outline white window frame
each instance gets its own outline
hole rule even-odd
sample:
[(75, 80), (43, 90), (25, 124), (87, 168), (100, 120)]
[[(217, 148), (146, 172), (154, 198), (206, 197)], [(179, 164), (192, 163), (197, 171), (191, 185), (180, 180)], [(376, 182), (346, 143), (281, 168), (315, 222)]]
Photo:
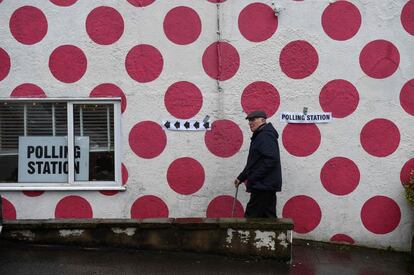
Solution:
[(59, 190), (63, 191), (74, 190), (112, 190), (123, 191), (127, 188), (122, 185), (121, 164), (122, 149), (121, 136), (121, 98), (115, 97), (109, 98), (0, 98), (0, 102), (21, 103), (30, 103), (37, 102), (41, 103), (46, 102), (60, 102), (67, 103), (67, 126), (68, 148), (74, 148), (74, 117), (73, 106), (80, 104), (113, 104), (114, 108), (114, 157), (115, 181), (75, 181), (74, 168), (74, 150), (68, 150), (68, 182), (62, 183), (38, 183), (40, 182), (32, 183), (28, 182), (20, 183), (0, 183), (0, 191), (36, 191)]

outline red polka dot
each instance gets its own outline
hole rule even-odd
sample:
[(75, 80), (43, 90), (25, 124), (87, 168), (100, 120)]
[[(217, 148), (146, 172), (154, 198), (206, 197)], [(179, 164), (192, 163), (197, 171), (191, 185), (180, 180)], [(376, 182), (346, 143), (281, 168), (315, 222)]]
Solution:
[(180, 6), (181, 7), (176, 7), (170, 10), (165, 17), (163, 24), (164, 31), (168, 39), (174, 43), (181, 45), (185, 45), (190, 44), (197, 40), (201, 32), (201, 21), (197, 12), (192, 9), (188, 7)]
[(211, 130), (206, 132), (205, 137), (205, 142), (208, 149), (211, 153), (219, 157), (225, 158), (230, 157), (237, 153), (240, 149), (242, 145), (243, 141), (243, 134), (241, 130), (238, 125), (233, 122), (229, 120), (217, 120), (212, 123)]
[(240, 58), (238, 53), (236, 49), (230, 44), (226, 42), (216, 42), (207, 47), (203, 55), (202, 60), (204, 70), (211, 78), (216, 79), (222, 81), (227, 80), (231, 78), (237, 73), (240, 63)]
[(1, 81), (5, 78), (6, 78), (10, 70), (11, 65), (10, 58), (8, 54), (4, 49), (0, 48), (0, 81)]
[(383, 157), (387, 156), (391, 154), (398, 148), (400, 141), (400, 133), (398, 127), (392, 122), (386, 119), (374, 119), (369, 122), (365, 125), (361, 131), (360, 137), (360, 141), (365, 151), (374, 156), (379, 157)]
[(165, 218), (169, 216), (169, 211), (167, 206), (164, 201), (157, 197), (152, 195), (147, 195), (137, 199), (133, 204), (131, 208), (131, 218), (135, 219), (150, 218)]
[(401, 22), (404, 28), (409, 34), (414, 35), (414, 15), (413, 17), (414, 11), (414, 2), (413, 0), (409, 0), (404, 6), (401, 13)]
[(414, 169), (414, 158), (406, 162), (402, 168), (400, 174), (400, 179), (401, 183), (405, 184), (409, 182), (410, 177), (411, 173)]
[(208, 2), (215, 3), (222, 3), (226, 1), (227, 0), (208, 0)]
[(294, 231), (301, 234), (308, 233), (313, 230), (319, 225), (322, 215), (321, 210), (317, 202), (312, 198), (304, 195), (301, 195), (290, 198), (286, 203), (283, 208), (282, 215), (285, 218), (289, 218), (293, 219), (294, 225)]
[(331, 193), (335, 195), (346, 195), (350, 193), (355, 190), (359, 183), (360, 177), (360, 173), (358, 168), (356, 164), (351, 160), (347, 158), (343, 157), (336, 157), (331, 159), (325, 163), (321, 170), (320, 177), (322, 183), (326, 190)]
[(338, 1), (334, 3), (330, 3), (324, 11), (322, 15), (322, 26), (326, 34), (333, 39), (342, 41), (347, 40), (353, 37), (358, 31), (361, 25), (361, 15), (357, 7), (353, 4), (349, 2), (345, 1)]
[(55, 218), (69, 219), (72, 218), (93, 218), (93, 213), (92, 208), (89, 202), (85, 199), (79, 196), (67, 196), (60, 200), (57, 205), (55, 211)]
[[(232, 212), (234, 200), (234, 197), (225, 195), (223, 195), (215, 198), (210, 202), (207, 208), (206, 214), (207, 218), (221, 218), (232, 217)], [(244, 217), (244, 210), (242, 205), (237, 199), (236, 201), (234, 215), (234, 217)]]
[(413, 79), (409, 81), (402, 87), (400, 94), (400, 103), (403, 109), (409, 114), (414, 116), (414, 79)]
[(70, 6), (77, 2), (77, 0), (49, 0), (56, 5), (66, 7), (66, 6)]
[(311, 75), (316, 69), (318, 65), (319, 60), (318, 55), (315, 49), (311, 44), (306, 41), (301, 40), (297, 40), (289, 43), (281, 51), (279, 60), (282, 71), (289, 77), (295, 79), (302, 79), (307, 77)]
[(354, 244), (355, 242), (352, 238), (345, 234), (335, 234), (335, 235), (331, 237), (330, 241), (334, 242), (345, 243)]
[(144, 121), (136, 124), (131, 130), (129, 134), (129, 144), (131, 148), (135, 154), (142, 158), (149, 159), (154, 158), (161, 154), (165, 148), (167, 143), (167, 139), (166, 135), (164, 131), (159, 124), (151, 121)]
[(12, 91), (11, 96), (12, 97), (17, 97), (36, 98), (44, 98), (47, 96), (46, 95), (42, 89), (36, 85), (31, 83), (25, 83), (18, 86)]
[(383, 196), (375, 196), (366, 201), (363, 206), (361, 210), (361, 218), (362, 222), (366, 229), (375, 234), (385, 234), (391, 232), (399, 225), (401, 217), (401, 213), (400, 208), (396, 202), (390, 198)]
[(128, 0), (129, 3), (136, 7), (144, 7), (149, 5), (153, 3), (154, 2), (156, 1), (154, 0)]
[(241, 33), (247, 40), (254, 42), (261, 42), (266, 40), (270, 38), (276, 31), (278, 24), (278, 19), (273, 9), (269, 6), (265, 4), (261, 3), (252, 3), (244, 8), (241, 12), (238, 18), (238, 26)]
[(15, 11), (12, 15), (9, 24), (10, 30), (14, 38), (22, 44), (31, 45), (35, 44), (39, 42), (43, 39), (47, 32), (48, 28), (48, 23), (46, 18), (43, 12), (39, 9), (35, 7), (29, 6), (23, 6)]
[(77, 81), (81, 79), (85, 73), (87, 68), (87, 59), (85, 55), (82, 50), (75, 46), (71, 45), (64, 45), (55, 49), (50, 56), (49, 61), (49, 67), (51, 72), (55, 78), (62, 82), (67, 83), (72, 83)]
[(3, 212), (2, 212), (4, 221), (5, 220), (16, 220), (17, 215), (16, 214), (16, 210), (13, 204), (3, 197), (1, 197), (2, 201)]
[(318, 148), (321, 142), (321, 135), (318, 127), (314, 124), (287, 124), (282, 133), (282, 138), (283, 144), (286, 150), (291, 154), (295, 156), (301, 157), (308, 156), (314, 153)]
[(244, 89), (241, 99), (241, 104), (244, 111), (247, 114), (255, 110), (261, 110), (265, 111), (268, 117), (272, 117), (279, 107), (280, 103), (280, 97), (278, 92), (275, 87), (271, 84), (266, 82), (261, 81), (257, 81), (250, 84)]
[(203, 98), (201, 92), (197, 86), (192, 83), (185, 81), (180, 81), (182, 82), (177, 82), (171, 85), (167, 90), (164, 97), (164, 102), (167, 109), (170, 114), (177, 118), (184, 119), (188, 119), (196, 115), (200, 110), (202, 106), (203, 102)]
[(357, 90), (354, 85), (349, 82), (345, 80), (340, 79), (336, 79), (329, 82), (323, 87), (319, 96), (319, 102), (324, 112), (332, 112), (332, 116), (336, 118), (343, 118), (353, 113), (356, 109), (358, 105), (359, 101), (359, 94)]
[(130, 77), (138, 82), (144, 83), (153, 81), (161, 74), (163, 67), (163, 58), (160, 52), (154, 46), (142, 44), (134, 47), (129, 51), (126, 57), (125, 63), (126, 69)]
[(86, 20), (86, 30), (89, 36), (95, 43), (103, 45), (107, 45), (111, 44), (115, 42), (122, 36), (124, 29), (124, 21), (120, 13), (115, 9), (111, 7), (102, 6), (96, 8), (89, 13)]
[[(122, 185), (125, 185), (128, 180), (128, 171), (124, 164), (122, 164), (121, 167), (121, 173), (122, 181)], [(104, 190), (99, 192), (107, 196), (112, 196), (120, 192), (118, 191), (108, 191)]]
[(364, 72), (364, 73), (373, 78), (382, 79), (391, 76), (397, 69), (399, 65), (400, 57), (398, 49), (390, 42), (385, 40), (375, 40), (365, 45), (359, 56), (359, 60), (361, 68)]
[(124, 93), (119, 87), (114, 84), (110, 83), (104, 83), (97, 86), (91, 91), (90, 96), (91, 97), (120, 97), (121, 99), (121, 112), (123, 113), (125, 110), (127, 105), (127, 101), (126, 97)]
[(192, 194), (196, 192), (203, 186), (205, 178), (205, 173), (203, 167), (196, 159), (185, 157), (174, 160), (170, 165), (167, 172), (167, 180), (170, 187), (176, 192), (180, 194), (187, 195)]
[(37, 197), (45, 193), (43, 192), (45, 191), (23, 191), (22, 193), (27, 196), (30, 197)]

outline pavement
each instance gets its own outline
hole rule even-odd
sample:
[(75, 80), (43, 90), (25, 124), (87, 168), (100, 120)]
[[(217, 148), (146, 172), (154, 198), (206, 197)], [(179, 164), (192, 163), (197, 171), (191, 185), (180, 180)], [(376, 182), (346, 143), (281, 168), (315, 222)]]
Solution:
[(181, 252), (146, 251), (103, 247), (97, 248), (83, 248), (67, 246), (33, 245), (25, 243), (15, 243), (0, 241), (0, 275), (34, 274), (38, 275), (43, 274), (136, 274), (247, 274), (332, 274), (336, 275), (347, 274), (367, 275), (402, 274), (414, 274), (414, 257), (407, 253), (343, 246), (321, 246), (304, 243), (293, 247), (293, 259), (292, 264), (278, 262), (274, 260), (256, 259), (237, 259), (224, 256)]

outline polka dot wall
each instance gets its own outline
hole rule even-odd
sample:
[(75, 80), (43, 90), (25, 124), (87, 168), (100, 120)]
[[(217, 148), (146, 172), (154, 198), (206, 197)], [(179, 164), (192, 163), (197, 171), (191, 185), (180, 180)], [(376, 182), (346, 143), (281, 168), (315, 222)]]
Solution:
[[(412, 233), (413, 212), (405, 201), (402, 183), (414, 167), (414, 60), (414, 1), (379, 1), (371, 0), (349, 1), (296, 1), (200, 0), (194, 1), (128, 0), (85, 1), (79, 0), (2, 0), (0, 4), (0, 92), (1, 98), (18, 97), (122, 97), (122, 182), (127, 188), (126, 192), (108, 191), (30, 191), (1, 192), (6, 219), (192, 217), (230, 217), (235, 189), (232, 182), (245, 164), (251, 134), (244, 118), (246, 113), (255, 109), (265, 109), (279, 133), (284, 183), (282, 192), (278, 194), (278, 216), (291, 218), (295, 221), (294, 237), (384, 248), (390, 246), (398, 250), (409, 250)], [(296, 125), (279, 123), (279, 115), (281, 111), (301, 112), (307, 106), (310, 112), (332, 112), (334, 120), (327, 124)], [(202, 119), (208, 114), (213, 122), (211, 132), (175, 132), (162, 130), (161, 121), (168, 118), (187, 119)], [(240, 190), (236, 207), (236, 216), (242, 216), (249, 196)]]

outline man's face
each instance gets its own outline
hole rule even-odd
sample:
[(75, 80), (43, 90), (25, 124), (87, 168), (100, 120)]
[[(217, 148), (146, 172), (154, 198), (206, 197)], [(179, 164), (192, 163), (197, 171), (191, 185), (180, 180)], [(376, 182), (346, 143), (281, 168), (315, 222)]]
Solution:
[(249, 126), (251, 131), (253, 132), (260, 126), (266, 122), (267, 121), (263, 118), (252, 118), (250, 119), (249, 120)]

